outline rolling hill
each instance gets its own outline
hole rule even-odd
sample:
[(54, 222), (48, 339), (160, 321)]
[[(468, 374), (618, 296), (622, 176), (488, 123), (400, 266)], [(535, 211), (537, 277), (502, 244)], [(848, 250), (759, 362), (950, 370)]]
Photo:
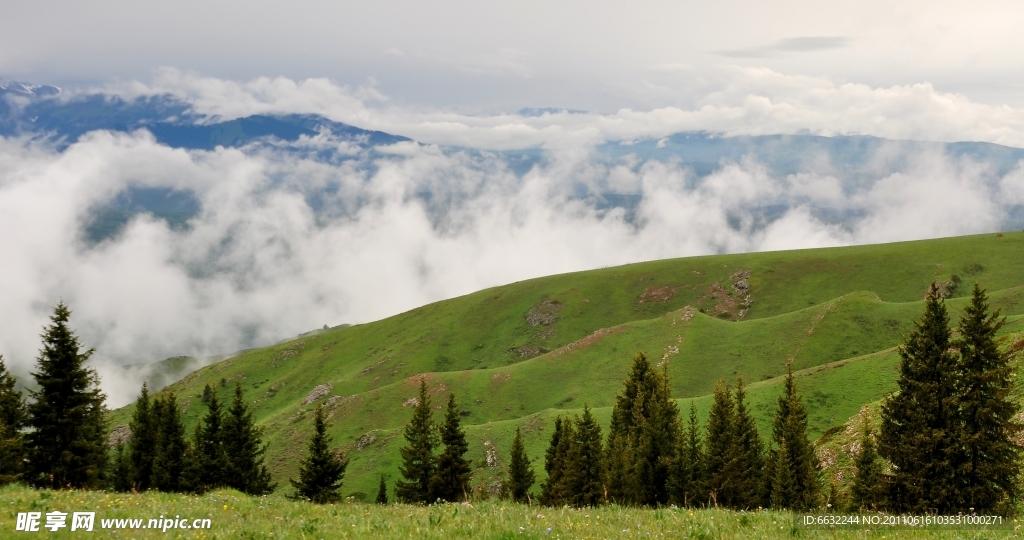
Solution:
[[(437, 410), (452, 390), (462, 407), (477, 487), (494, 489), (515, 428), (520, 425), (535, 468), (542, 475), (543, 452), (555, 415), (577, 413), (587, 402), (606, 426), (611, 406), (635, 352), (642, 351), (669, 371), (673, 395), (684, 409), (692, 399), (704, 420), (715, 381), (743, 376), (749, 385), (749, 399), (765, 433), (788, 361), (797, 369), (799, 390), (809, 410), (811, 435), (816, 438), (894, 389), (897, 346), (923, 308), (922, 297), (932, 280), (944, 284), (953, 320), (975, 280), (988, 289), (991, 301), (1011, 320), (1004, 333), (1024, 331), (1024, 233), (1005, 233), (867, 246), (685, 258), (649, 262), (522, 281), (431, 304), (380, 321), (314, 333), (287, 342), (246, 352), (196, 371), (163, 390), (177, 393), (190, 431), (206, 409), (199, 399), (207, 383), (224, 394), (240, 381), (269, 446), (268, 463), (282, 490), (289, 476), (294, 477), (309, 434), (313, 407), (322, 402), (330, 409), (331, 435), (351, 458), (343, 492), (359, 499), (375, 492), (379, 473), (396, 479), (402, 426), (409, 420), (420, 377), (426, 377)], [(128, 424), (131, 406), (112, 412), (113, 426)]]

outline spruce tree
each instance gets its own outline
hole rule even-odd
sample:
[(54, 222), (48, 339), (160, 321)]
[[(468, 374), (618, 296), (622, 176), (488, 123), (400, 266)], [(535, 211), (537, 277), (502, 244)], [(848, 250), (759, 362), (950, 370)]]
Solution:
[(510, 452), (510, 458), (507, 472), (508, 480), (505, 489), (512, 501), (519, 503), (526, 502), (529, 498), (529, 492), (535, 481), (535, 473), (526, 454), (519, 426), (517, 428)]
[(145, 491), (150, 487), (156, 445), (157, 423), (153, 413), (147, 384), (143, 383), (139, 396), (136, 402), (132, 419), (129, 424), (132, 436), (128, 446), (128, 453), (130, 465), (130, 481), (132, 488), (140, 492)]
[(470, 463), (464, 457), (468, 450), (468, 446), (463, 429), (461, 427), (459, 410), (454, 395), (450, 393), (444, 422), (440, 428), (440, 440), (444, 447), (437, 459), (430, 487), (430, 502), (441, 500), (447, 502), (457, 502), (468, 498), (471, 475)]
[(770, 493), (770, 503), (773, 508), (780, 510), (791, 508), (796, 496), (797, 489), (795, 472), (784, 460), (789, 452), (789, 445), (787, 439), (782, 439), (775, 450), (777, 460), (766, 470), (770, 476), (766, 479)]
[(395, 496), (398, 501), (409, 503), (427, 503), (430, 492), (430, 482), (433, 475), (435, 464), (433, 452), (435, 445), (435, 436), (429, 397), (425, 379), (421, 378), (418, 400), (413, 412), (413, 417), (404, 429), (404, 435), (408, 445), (400, 449), (402, 460), (399, 470), (405, 481), (396, 481)]
[(225, 485), (251, 495), (262, 495), (272, 492), (277, 485), (271, 481), (271, 476), (263, 462), (267, 447), (261, 443), (262, 429), (257, 427), (252, 418), (252, 414), (244, 402), (241, 384), (236, 382), (234, 399), (224, 418), (222, 429), (223, 448), (226, 464), (224, 481)]
[(568, 495), (568, 503), (578, 507), (596, 507), (602, 503), (604, 496), (602, 461), (602, 438), (601, 429), (591, 412), (589, 405), (585, 403), (583, 415), (575, 419), (574, 439), (567, 452), (567, 466), (571, 474), (563, 473), (562, 477), (565, 484), (564, 492)]
[(562, 499), (560, 492), (561, 488), (561, 478), (565, 468), (566, 454), (572, 429), (570, 419), (563, 420), (559, 415), (555, 420), (553, 432), (545, 456), (545, 470), (547, 477), (541, 487), (540, 503), (549, 506), (561, 505)]
[(864, 415), (864, 419), (860, 441), (860, 450), (855, 461), (855, 474), (851, 492), (853, 506), (857, 509), (879, 510), (884, 507), (885, 487), (882, 466), (878, 456), (873, 435), (870, 428), (867, 415)]
[(608, 435), (604, 449), (603, 463), (605, 472), (604, 483), (608, 497), (613, 502), (621, 500), (631, 481), (628, 475), (631, 465), (630, 445), (628, 439), (624, 434), (626, 429), (618, 417), (613, 413), (610, 423)]
[(25, 455), (24, 437), (22, 432), (27, 422), (26, 407), (21, 393), (15, 389), (15, 379), (7, 370), (0, 354), (0, 486), (20, 480), (22, 475)]
[(131, 466), (129, 454), (125, 449), (125, 443), (119, 443), (116, 448), (112, 476), (112, 489), (117, 492), (127, 492), (132, 489), (131, 478)]
[(736, 435), (732, 461), (737, 468), (736, 491), (733, 506), (739, 509), (754, 509), (767, 503), (764, 488), (764, 449), (754, 420), (747, 409), (743, 379), (738, 376), (735, 392), (735, 405), (736, 409), (735, 422)]
[(691, 400), (687, 428), (685, 434), (681, 437), (680, 444), (674, 464), (675, 468), (671, 481), (672, 501), (679, 506), (691, 507), (700, 502), (703, 482), (704, 459), (699, 425), (695, 403)]
[(200, 493), (214, 489), (225, 485), (225, 471), (227, 464), (227, 459), (224, 451), (222, 426), (224, 418), (220, 403), (217, 397), (217, 393), (213, 392), (207, 405), (207, 411), (202, 420), (195, 426), (193, 441), (186, 453), (185, 466), (185, 486), (187, 490)]
[(30, 432), (26, 436), (29, 458), (27, 480), (40, 487), (85, 489), (98, 487), (104, 481), (107, 458), (105, 407), (105, 396), (99, 389), (99, 378), (94, 370), (84, 365), (94, 350), (82, 350), (78, 338), (68, 326), (71, 311), (61, 302), (55, 308), (50, 324), (43, 332), (43, 346), (38, 359), (37, 371), (33, 373), (38, 389), (30, 392), (34, 402), (28, 407)]
[(735, 405), (728, 385), (720, 380), (716, 384), (711, 408), (708, 416), (705, 461), (705, 471), (706, 489), (711, 505), (731, 507), (736, 496), (736, 490), (738, 469), (732, 460), (736, 455), (734, 448), (737, 444), (736, 433)]
[(953, 353), (947, 310), (936, 286), (932, 283), (925, 301), (925, 313), (899, 350), (901, 358), (897, 383), (898, 392), (886, 399), (883, 405), (879, 452), (892, 463), (893, 471), (890, 486), (889, 500), (897, 511), (931, 512), (946, 513), (960, 506), (956, 472), (962, 459), (959, 442), (953, 439), (956, 434), (957, 404), (956, 359)]
[(182, 481), (186, 466), (185, 459), (186, 451), (185, 430), (177, 403), (175, 395), (171, 393), (164, 399), (154, 400), (154, 412), (160, 411), (153, 416), (157, 424), (157, 435), (152, 467), (152, 487), (165, 492), (180, 492), (186, 488)]
[(667, 373), (658, 373), (642, 353), (638, 353), (634, 359), (622, 391), (616, 397), (607, 444), (608, 498), (621, 503), (651, 506), (666, 504), (669, 498), (669, 477), (679, 438), (678, 409), (670, 395)]
[(770, 455), (769, 477), (770, 499), (772, 507), (780, 509), (807, 510), (814, 506), (819, 488), (817, 476), (816, 459), (810, 442), (807, 437), (807, 416), (805, 408), (797, 395), (793, 373), (790, 364), (782, 393), (779, 398), (772, 431), (774, 446)]
[(376, 498), (375, 503), (380, 505), (384, 505), (388, 504), (387, 485), (386, 487), (385, 476), (381, 473), (380, 481)]
[[(309, 443), (307, 456), (300, 462), (299, 481), (288, 479), (296, 491), (290, 498), (305, 500), (318, 504), (326, 504), (338, 502), (341, 497), (342, 482), (349, 460), (345, 457), (339, 457), (330, 448), (332, 438), (328, 435), (323, 406), (319, 404), (314, 413), (314, 430)], [(383, 475), (380, 483), (383, 488)], [(386, 504), (386, 487), (384, 493)]]
[(998, 310), (991, 313), (985, 291), (975, 282), (970, 303), (964, 310), (958, 326), (959, 337), (954, 344), (959, 353), (958, 364), (959, 386), (957, 404), (958, 417), (953, 436), (962, 446), (963, 458), (957, 474), (957, 487), (961, 496), (960, 510), (974, 509), (977, 513), (986, 513), (1012, 506), (1018, 495), (1019, 463), (1020, 450), (1014, 441), (1022, 427), (1014, 421), (1016, 406), (1010, 398), (1013, 376), (1008, 354), (999, 349), (995, 335), (1005, 323)]

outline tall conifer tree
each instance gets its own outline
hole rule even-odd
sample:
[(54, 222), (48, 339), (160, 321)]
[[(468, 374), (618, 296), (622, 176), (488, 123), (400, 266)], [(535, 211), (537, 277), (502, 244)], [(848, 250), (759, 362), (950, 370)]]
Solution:
[(82, 350), (78, 338), (69, 327), (70, 310), (61, 302), (55, 308), (50, 324), (43, 333), (43, 346), (38, 358), (37, 371), (33, 373), (38, 389), (30, 392), (35, 402), (28, 406), (30, 432), (26, 435), (30, 459), (27, 479), (36, 485), (42, 487), (86, 489), (98, 487), (105, 478), (107, 455), (104, 395), (99, 389), (99, 378), (94, 370), (84, 365), (94, 350)]
[(591, 412), (589, 405), (585, 403), (584, 411), (582, 417), (576, 417), (573, 444), (568, 448), (567, 463), (570, 474), (562, 474), (567, 484), (564, 491), (569, 497), (569, 503), (578, 507), (596, 507), (602, 503), (604, 496), (602, 461), (602, 438), (601, 429)]
[(22, 475), (25, 455), (24, 437), (22, 432), (27, 422), (26, 407), (21, 392), (15, 389), (15, 379), (7, 370), (0, 354), (0, 486), (20, 480)]
[(735, 392), (735, 398), (736, 414), (735, 418), (736, 440), (733, 462), (737, 468), (736, 491), (733, 507), (741, 509), (753, 509), (766, 504), (766, 496), (764, 478), (764, 449), (754, 420), (747, 408), (743, 378), (738, 376)]
[(778, 400), (776, 413), (773, 423), (772, 435), (775, 446), (770, 455), (770, 500), (773, 507), (783, 509), (806, 510), (814, 506), (819, 488), (817, 478), (816, 459), (810, 442), (807, 437), (807, 413), (797, 394), (791, 365), (789, 365), (783, 391)]
[(670, 395), (667, 372), (658, 373), (642, 353), (638, 353), (634, 359), (622, 391), (617, 395), (612, 414), (613, 418), (609, 431), (606, 456), (608, 497), (614, 501), (630, 504), (654, 506), (667, 503), (669, 498), (669, 478), (679, 436), (678, 409)]
[(535, 473), (526, 454), (519, 426), (517, 428), (510, 452), (510, 456), (507, 474), (508, 480), (506, 487), (506, 492), (513, 502), (521, 503), (527, 501), (529, 497), (529, 492), (535, 481)]
[(403, 430), (408, 445), (400, 449), (402, 460), (399, 470), (404, 480), (396, 481), (395, 496), (399, 501), (409, 503), (428, 503), (430, 483), (434, 471), (435, 463), (433, 452), (435, 445), (435, 436), (429, 397), (425, 379), (421, 378), (418, 401), (413, 412), (413, 417)]
[(880, 510), (884, 505), (885, 490), (882, 466), (878, 456), (873, 435), (871, 431), (867, 415), (865, 413), (860, 442), (860, 451), (855, 460), (855, 475), (853, 484), (851, 489), (852, 503), (856, 509)]
[(540, 500), (541, 504), (552, 506), (560, 503), (559, 491), (561, 478), (564, 468), (565, 454), (568, 444), (562, 439), (567, 437), (571, 431), (570, 419), (563, 420), (561, 416), (557, 416), (554, 423), (554, 429), (545, 454), (545, 470), (547, 477), (542, 484)]
[(552, 452), (551, 468), (548, 472), (548, 477), (542, 487), (542, 503), (549, 506), (557, 506), (572, 504), (572, 496), (571, 487), (574, 483), (576, 472), (571, 465), (571, 456), (576, 440), (576, 432), (573, 420), (565, 417), (561, 422), (557, 443)]
[(675, 465), (671, 488), (673, 502), (680, 506), (690, 507), (700, 503), (703, 483), (704, 460), (702, 442), (695, 403), (691, 400), (689, 411), (689, 417), (686, 431), (681, 438)]
[(737, 464), (732, 461), (735, 457), (736, 433), (735, 405), (728, 385), (724, 381), (718, 380), (713, 395), (713, 400), (708, 419), (705, 459), (706, 488), (710, 504), (716, 506), (731, 507), (736, 497), (737, 476), (739, 472)]
[(223, 448), (226, 464), (224, 484), (250, 495), (262, 495), (272, 492), (276, 487), (267, 468), (264, 464), (264, 457), (267, 447), (262, 442), (262, 429), (256, 426), (252, 418), (252, 414), (244, 402), (241, 384), (236, 382), (234, 399), (224, 418), (222, 429)]
[(177, 403), (175, 395), (171, 393), (162, 399), (154, 400), (154, 414), (154, 419), (157, 424), (157, 434), (152, 466), (152, 487), (165, 492), (181, 492), (185, 487), (182, 482), (185, 469), (185, 457), (186, 453), (185, 430)]
[(925, 299), (925, 313), (899, 350), (901, 358), (897, 383), (898, 391), (883, 403), (880, 439), (880, 453), (890, 461), (893, 467), (889, 498), (895, 510), (946, 513), (959, 506), (958, 501), (961, 486), (957, 486), (956, 471), (963, 454), (954, 438), (957, 416), (956, 382), (957, 362), (953, 351), (947, 311), (938, 289), (933, 282)]
[(126, 451), (126, 444), (122, 443), (117, 445), (115, 452), (115, 456), (111, 478), (112, 482), (111, 486), (114, 491), (119, 492), (127, 492), (132, 489), (131, 478), (131, 465), (128, 451)]
[(1005, 323), (998, 310), (991, 313), (985, 291), (975, 282), (970, 303), (965, 309), (958, 326), (959, 337), (954, 344), (960, 354), (957, 373), (959, 377), (958, 408), (959, 416), (953, 437), (961, 443), (963, 454), (957, 474), (957, 486), (961, 495), (960, 510), (973, 510), (980, 513), (995, 511), (1000, 507), (1011, 507), (1018, 494), (1019, 463), (1020, 449), (1014, 442), (1022, 427), (1014, 421), (1016, 406), (1010, 398), (1013, 381), (1013, 374), (1008, 355), (999, 349), (995, 335)]
[(223, 421), (223, 412), (215, 390), (211, 395), (207, 405), (207, 411), (200, 423), (195, 426), (193, 441), (186, 452), (185, 483), (187, 490), (201, 493), (225, 485), (225, 471), (227, 464), (223, 443), (222, 425)]
[(459, 410), (453, 393), (449, 396), (445, 418), (440, 430), (440, 440), (444, 447), (441, 453), (437, 458), (434, 473), (431, 479), (430, 492), (430, 500), (434, 501), (439, 499), (447, 502), (456, 502), (468, 498), (471, 475), (470, 463), (464, 457), (468, 450), (468, 446), (463, 429), (461, 427)]
[[(326, 433), (327, 428), (323, 406), (319, 404), (314, 413), (314, 430), (309, 442), (307, 456), (300, 461), (299, 481), (288, 479), (296, 491), (290, 498), (310, 501), (316, 504), (326, 504), (338, 502), (341, 497), (340, 492), (344, 475), (349, 462), (348, 458), (336, 455), (330, 448), (332, 437)], [(383, 487), (383, 475), (380, 483)]]
[(130, 465), (130, 483), (132, 488), (140, 492), (149, 489), (151, 480), (153, 464), (156, 446), (157, 423), (152, 410), (152, 406), (148, 390), (148, 385), (144, 382), (136, 402), (132, 418), (129, 424), (132, 436), (128, 446), (128, 454)]

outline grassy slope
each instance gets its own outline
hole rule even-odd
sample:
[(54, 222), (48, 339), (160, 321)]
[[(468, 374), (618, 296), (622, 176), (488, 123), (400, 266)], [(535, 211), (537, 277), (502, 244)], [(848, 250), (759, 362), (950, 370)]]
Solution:
[[(438, 408), (448, 390), (454, 390), (468, 416), (464, 419), (471, 444), (471, 457), (483, 462), (488, 449), (496, 446), (499, 465), (516, 425), (525, 425), (528, 450), (536, 461), (542, 456), (551, 419), (560, 412), (573, 412), (588, 401), (604, 421), (634, 352), (642, 350), (657, 362), (668, 359), (675, 397), (694, 398), (703, 418), (715, 380), (741, 374), (751, 383), (750, 398), (764, 428), (771, 411), (786, 361), (792, 359), (809, 407), (812, 431), (817, 434), (857, 412), (861, 405), (878, 399), (892, 388), (896, 356), (891, 351), (922, 309), (920, 300), (928, 283), (957, 273), (988, 286), (994, 302), (1011, 315), (1024, 314), (1024, 275), (1016, 261), (1024, 260), (1024, 234), (1008, 233), (1002, 237), (990, 235), (873, 246), (675, 259), (529, 280), (429, 305), (378, 322), (328, 331), (244, 354), (200, 370), (171, 386), (187, 409), (186, 420), (191, 428), (204, 410), (197, 398), (205, 384), (240, 380), (270, 443), (269, 464), (282, 485), (295, 468), (309, 430), (310, 405), (300, 403), (313, 387), (330, 381), (332, 388), (323, 401), (335, 395), (332, 433), (353, 457), (346, 483), (346, 492), (374, 493), (378, 473), (396, 474), (400, 429), (411, 413), (401, 404), (415, 393), (419, 374), (427, 374)], [(683, 309), (687, 306), (703, 307), (712, 314), (722, 310), (723, 301), (709, 296), (716, 281), (729, 291), (738, 269), (748, 269), (752, 306), (745, 318), (737, 323)], [(553, 317), (553, 324), (529, 325), (530, 311)], [(487, 484), (501, 467), (482, 468), (477, 483)], [(113, 413), (114, 425), (126, 423), (131, 407)], [(363, 437), (376, 440), (361, 451), (352, 446)], [(964, 300), (952, 299), (954, 309)]]

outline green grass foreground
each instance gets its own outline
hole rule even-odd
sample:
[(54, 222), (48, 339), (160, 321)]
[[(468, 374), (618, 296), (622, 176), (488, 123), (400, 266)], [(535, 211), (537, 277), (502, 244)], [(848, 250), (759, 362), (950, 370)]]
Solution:
[[(611, 506), (593, 509), (547, 508), (502, 502), (478, 501), (468, 505), (450, 504), (425, 507), (394, 504), (382, 506), (353, 502), (321, 506), (289, 500), (281, 496), (251, 497), (227, 489), (200, 496), (156, 493), (134, 494), (70, 491), (41, 491), (19, 486), (0, 487), (0, 538), (34, 538), (33, 534), (14, 531), (17, 512), (58, 510), (70, 513), (74, 511), (96, 511), (96, 525), (92, 533), (63, 529), (56, 533), (44, 529), (35, 534), (55, 538), (86, 538), (102, 535), (115, 538), (295, 539), (375, 538), (394, 539), (523, 539), (696, 538), (1013, 538), (1021, 536), (1019, 531), (978, 532), (974, 531), (835, 531), (794, 529), (792, 514), (772, 511), (738, 512), (725, 510), (637, 509)], [(162, 516), (211, 519), (212, 527), (205, 530), (102, 529), (101, 519), (141, 518), (145, 521)]]

